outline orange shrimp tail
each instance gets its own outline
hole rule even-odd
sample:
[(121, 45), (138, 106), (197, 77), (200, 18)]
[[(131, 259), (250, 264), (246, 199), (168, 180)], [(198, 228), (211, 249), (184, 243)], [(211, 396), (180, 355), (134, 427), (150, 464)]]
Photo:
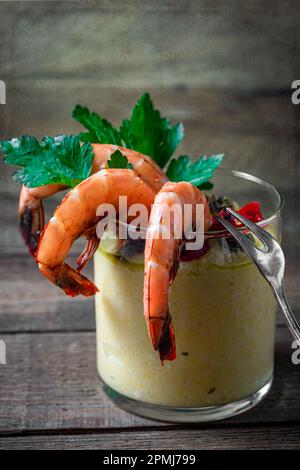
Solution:
[(165, 329), (164, 333), (163, 334), (159, 343), (158, 349), (160, 357), (162, 364), (164, 360), (168, 360), (171, 361), (176, 359), (176, 347), (174, 329), (173, 325), (170, 323)]
[(171, 319), (172, 319), (169, 312), (166, 317), (162, 318), (153, 318), (148, 321), (148, 330), (154, 349), (159, 352), (160, 358), (161, 361), (168, 360), (172, 361), (172, 360), (176, 359), (176, 347), (174, 329)]
[(69, 296), (74, 297), (78, 295), (83, 295), (87, 297), (95, 295), (98, 291), (98, 288), (87, 278), (72, 268), (68, 265), (64, 263), (60, 267), (56, 268), (50, 268), (40, 263), (39, 264), (39, 268), (42, 274), (49, 280), (53, 283), (59, 287)]
[(44, 212), (43, 207), (40, 201), (36, 207), (26, 207), (20, 212), (19, 217), (19, 224), (21, 236), (25, 243), (28, 249), (30, 254), (34, 257), (36, 253), (43, 228), (44, 224)]

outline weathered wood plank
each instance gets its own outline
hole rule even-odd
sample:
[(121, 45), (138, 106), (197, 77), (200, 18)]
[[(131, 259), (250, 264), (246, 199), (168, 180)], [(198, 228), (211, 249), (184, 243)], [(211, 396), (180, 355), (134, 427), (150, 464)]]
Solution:
[[(199, 136), (202, 141), (203, 131), (209, 130), (214, 131), (216, 135), (234, 132), (247, 134), (256, 133), (260, 135), (270, 134), (295, 135), (295, 128), (292, 124), (299, 126), (299, 114), (297, 106), (293, 106), (291, 100), (291, 93), (287, 90), (270, 91), (240, 90), (230, 87), (223, 89), (216, 88), (212, 85), (208, 87), (181, 85), (182, 86), (152, 87), (147, 86), (116, 88), (102, 86), (98, 83), (91, 85), (85, 80), (78, 81), (64, 80), (57, 81), (48, 79), (40, 80), (29, 80), (18, 84), (15, 79), (10, 79), (7, 83), (7, 104), (0, 108), (2, 118), (7, 117), (8, 135), (13, 128), (17, 132), (35, 133), (43, 135), (44, 128), (48, 133), (74, 132), (75, 129), (80, 129), (72, 119), (71, 115), (73, 108), (78, 102), (88, 106), (116, 124), (129, 115), (132, 107), (140, 95), (146, 90), (150, 91), (156, 106), (161, 110), (163, 114), (175, 120), (182, 120), (185, 126), (194, 125), (198, 130), (198, 142), (194, 143), (199, 146)], [(1, 129), (2, 136), (5, 129)]]
[(41, 79), (48, 77), (71, 78), (88, 78), (89, 82), (100, 81), (104, 85), (120, 87), (134, 86), (166, 86), (184, 83), (205, 86), (214, 83), (217, 87), (250, 88), (289, 88), (291, 81), (295, 79), (294, 72), (299, 61), (296, 38), (298, 23), (299, 4), (295, 1), (268, 1), (263, 3), (258, 0), (239, 3), (238, 8), (235, 1), (226, 2), (192, 1), (145, 2), (141, 1), (118, 2), (46, 2), (1, 2), (0, 9), (2, 21), (1, 38), (4, 44), (0, 54), (2, 78), (18, 77), (22, 81), (30, 78)]
[[(81, 297), (74, 299), (69, 298), (59, 289), (50, 284), (39, 272), (34, 260), (28, 254), (18, 256), (2, 257), (0, 265), (0, 284), (1, 288), (0, 305), (0, 332), (41, 331), (94, 330), (95, 326), (94, 313), (94, 299)], [(92, 262), (85, 269), (86, 275), (92, 278), (93, 274)], [(75, 264), (76, 258), (72, 257), (70, 263)]]
[[(98, 430), (140, 427), (161, 427), (162, 423), (157, 423), (128, 414), (114, 406), (101, 390), (97, 375), (95, 361), (95, 337), (93, 333), (83, 333), (53, 334), (33, 334), (1, 335), (7, 346), (7, 365), (0, 367), (0, 433), (5, 434), (26, 431), (66, 430)], [(300, 391), (298, 386), (300, 369), (291, 363), (291, 340), (285, 328), (278, 328), (275, 381), (271, 392), (263, 402), (252, 410), (226, 422), (226, 424), (267, 423), (300, 423)]]
[[(58, 289), (53, 287), (39, 272), (33, 260), (29, 256), (20, 238), (17, 225), (16, 212), (17, 196), (2, 194), (2, 200), (0, 206), (3, 210), (0, 238), (0, 254), (1, 258), (0, 269), (0, 332), (41, 331), (94, 330), (94, 304), (93, 299), (84, 299), (79, 297), (75, 299), (68, 298)], [(298, 288), (299, 280), (300, 249), (298, 236), (300, 219), (297, 215), (300, 208), (296, 210), (297, 193), (288, 192), (284, 194), (286, 201), (286, 206), (284, 212), (283, 235), (283, 247), (286, 254), (286, 286), (288, 298), (297, 315), (300, 315), (300, 292)], [(75, 257), (82, 247), (82, 243), (74, 246), (70, 260), (71, 264), (75, 264)], [(55, 202), (51, 201), (48, 205), (47, 218), (55, 206)], [(92, 262), (85, 269), (86, 274), (92, 278)], [(282, 314), (277, 318), (280, 325), (284, 322)]]
[(8, 437), (0, 439), (0, 450), (19, 450), (23, 449), (34, 450), (108, 450), (144, 449), (156, 451), (163, 450), (233, 450), (237, 449), (244, 450), (269, 450), (300, 449), (300, 426), (278, 426), (272, 427), (268, 426), (248, 427), (204, 427), (188, 429), (165, 430), (152, 432), (146, 431), (135, 431), (129, 432), (84, 434), (74, 435), (52, 435), (42, 436), (38, 435), (22, 437)]
[[(182, 89), (174, 88), (151, 89), (155, 103), (162, 112), (174, 120), (184, 122), (187, 137), (178, 150), (179, 154), (189, 153), (195, 158), (200, 154), (225, 153), (224, 166), (250, 172), (271, 181), (282, 190), (296, 187), (296, 176), (299, 168), (296, 156), (299, 144), (300, 108), (292, 105), (289, 96), (257, 96), (250, 93), (238, 92), (231, 89), (225, 90), (193, 88)], [(65, 80), (57, 85), (43, 82), (24, 85), (9, 84), (8, 105), (0, 107), (0, 138), (8, 138), (25, 134), (35, 135), (39, 137), (64, 133), (75, 133), (83, 129), (71, 118), (71, 112), (77, 102), (85, 104), (117, 124), (130, 113), (130, 109), (139, 95), (145, 91), (145, 87), (137, 89), (88, 87), (84, 81), (79, 87)], [(13, 170), (1, 163), (0, 182), (4, 192), (16, 194), (19, 188), (10, 178)]]
[[(72, 299), (64, 295), (62, 291), (51, 284), (40, 274), (33, 260), (21, 245), (19, 250), (13, 254), (2, 253), (0, 267), (0, 287), (1, 291), (0, 302), (0, 332), (61, 331), (94, 330), (95, 326), (94, 315), (94, 299), (79, 297)], [(293, 232), (286, 234), (283, 244), (286, 255), (286, 287), (287, 295), (296, 315), (300, 319), (299, 267), (300, 262), (298, 237)], [(91, 262), (85, 269), (85, 273), (88, 277), (93, 278), (93, 268)], [(279, 314), (277, 320), (280, 325), (284, 324), (283, 314)], [(76, 256), (70, 256), (70, 263), (75, 266)]]
[[(18, 223), (18, 213), (17, 215), (20, 186), (11, 181), (12, 168), (4, 168), (4, 164), (0, 160), (0, 171), (2, 171), (0, 178), (0, 218), (1, 222), (0, 241), (0, 253), (5, 254), (25, 254), (26, 252), (19, 234)], [(289, 241), (289, 243), (296, 244), (300, 226), (300, 208), (298, 203), (299, 195), (296, 180), (298, 173), (296, 168), (292, 177), (286, 180), (279, 186), (285, 202), (283, 212), (283, 229), (284, 241), (292, 234), (296, 234)], [(44, 201), (46, 220), (50, 219), (57, 205), (63, 199), (63, 193), (57, 194), (57, 196)], [(83, 242), (77, 243), (75, 250), (77, 253), (83, 246)], [(277, 174), (276, 179), (279, 179), (283, 172), (276, 169)], [(265, 168), (264, 172), (267, 173), (267, 162), (264, 163)], [(251, 194), (250, 197), (255, 198), (255, 194)], [(242, 168), (234, 166), (232, 167), (241, 169)], [(229, 167), (227, 163), (223, 166)], [(271, 180), (275, 180), (274, 176)]]
[[(297, 185), (300, 109), (291, 105), (289, 91), (291, 81), (298, 77), (299, 61), (297, 34), (299, 3), (292, 1), (243, 2), (236, 9), (236, 2), (180, 1), (173, 2), (107, 1), (100, 2), (0, 2), (1, 23), (0, 40), (1, 79), (7, 80), (9, 104), (0, 107), (0, 139), (24, 133), (39, 135), (76, 132), (80, 129), (69, 117), (74, 104), (81, 102), (99, 111), (115, 123), (127, 115), (137, 96), (146, 89), (152, 90), (157, 106), (173, 119), (184, 121), (188, 138), (180, 153), (227, 153), (226, 166), (242, 169), (269, 179), (286, 192), (289, 208), (285, 220), (287, 263), (287, 291), (292, 304), (299, 308), (300, 303), (298, 287), (299, 262)], [(274, 387), (268, 398), (254, 410), (220, 425), (193, 429), (159, 430), (162, 425), (130, 415), (114, 407), (100, 389), (96, 374), (94, 333), (3, 334), (8, 346), (8, 366), (0, 366), (0, 431), (4, 433), (74, 431), (92, 431), (90, 435), (30, 436), (7, 438), (0, 441), (0, 448), (173, 448), (281, 448), (299, 448), (299, 368), (290, 364), (290, 339), (285, 328), (278, 328), (277, 371)], [(0, 236), (2, 259), (0, 265), (1, 292), (0, 305), (0, 331), (90, 330), (94, 328), (93, 299), (68, 299), (44, 280), (25, 253), (15, 229), (17, 185), (11, 182), (10, 171), (1, 162), (0, 175), (1, 190), (0, 217), (2, 228)], [(143, 431), (108, 433), (107, 428), (128, 430), (133, 427), (144, 427)], [(259, 422), (259, 427), (245, 426)], [(54, 200), (49, 207), (49, 214), (54, 205)], [(284, 425), (290, 419), (292, 426)], [(149, 429), (158, 429), (154, 435)], [(8, 253), (22, 255), (10, 257)]]

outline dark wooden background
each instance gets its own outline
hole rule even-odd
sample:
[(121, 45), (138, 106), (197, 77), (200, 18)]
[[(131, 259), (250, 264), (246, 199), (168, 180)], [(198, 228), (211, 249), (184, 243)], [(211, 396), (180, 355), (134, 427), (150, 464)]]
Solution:
[[(138, 96), (146, 90), (150, 91), (158, 108), (175, 121), (183, 121), (187, 137), (179, 152), (192, 154), (226, 152), (224, 167), (244, 170), (267, 179), (280, 189), (285, 199), (283, 242), (287, 257), (287, 293), (296, 313), (300, 318), (299, 277), (299, 108), (291, 103), (291, 82), (300, 78), (299, 36), (300, 6), (298, 1), (170, 1), (36, 1), (0, 2), (0, 78), (7, 84), (7, 105), (0, 105), (0, 139), (26, 134), (39, 136), (76, 132), (81, 128), (70, 117), (75, 103), (87, 105), (117, 124), (126, 116)], [(272, 392), (261, 405), (240, 417), (217, 424), (193, 427), (164, 425), (132, 416), (115, 408), (100, 390), (96, 373), (93, 301), (84, 299), (69, 300), (42, 278), (19, 240), (16, 211), (19, 188), (11, 180), (12, 170), (1, 163), (0, 242), (0, 339), (6, 340), (8, 364), (0, 369), (0, 448), (174, 448), (233, 448), (300, 447), (299, 367), (291, 365), (291, 340), (279, 316), (278, 325), (276, 378)], [(48, 204), (49, 214), (55, 205), (57, 199)]]

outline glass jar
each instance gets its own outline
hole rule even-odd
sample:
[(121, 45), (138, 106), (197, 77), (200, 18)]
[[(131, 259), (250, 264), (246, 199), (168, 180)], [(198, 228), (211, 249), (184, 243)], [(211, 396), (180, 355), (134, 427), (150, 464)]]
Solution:
[[(106, 393), (120, 406), (133, 413), (156, 419), (177, 422), (207, 422), (235, 415), (252, 407), (263, 398), (271, 387), (273, 373), (276, 302), (269, 286), (257, 269), (233, 239), (225, 231), (211, 232), (205, 233), (206, 252), (190, 261), (181, 262), (176, 278), (170, 289), (170, 310), (175, 330), (177, 353), (176, 360), (160, 363), (158, 355), (152, 348), (143, 314), (143, 244), (126, 242), (119, 250), (110, 240), (103, 240), (94, 258), (95, 282), (101, 288), (96, 297), (97, 350), (97, 367)], [(219, 169), (214, 174), (212, 192), (217, 196), (229, 196), (241, 206), (253, 200), (260, 201), (264, 220), (258, 223), (280, 240), (281, 232), (280, 215), (282, 204), (281, 196), (273, 186), (258, 178), (244, 173)]]

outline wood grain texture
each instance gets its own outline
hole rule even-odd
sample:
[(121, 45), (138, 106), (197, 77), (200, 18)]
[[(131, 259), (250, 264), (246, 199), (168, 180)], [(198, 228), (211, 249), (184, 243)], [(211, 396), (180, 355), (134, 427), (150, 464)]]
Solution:
[[(297, 155), (299, 143), (298, 131), (300, 112), (300, 107), (292, 106), (288, 96), (278, 97), (258, 97), (254, 95), (227, 91), (219, 92), (212, 90), (189, 89), (181, 91), (176, 89), (167, 91), (154, 90), (153, 96), (158, 107), (174, 120), (183, 120), (186, 130), (186, 141), (180, 148), (180, 154), (188, 153), (194, 157), (201, 154), (225, 153), (224, 168), (234, 168), (254, 174), (266, 179), (276, 185), (284, 194), (286, 201), (285, 214), (285, 230), (291, 230), (295, 232), (299, 231), (300, 209), (297, 200), (297, 181), (299, 173), (299, 159)], [(87, 91), (82, 88), (70, 89), (66, 84), (58, 91), (53, 87), (39, 90), (35, 101), (35, 89), (30, 87), (27, 94), (17, 89), (13, 99), (6, 107), (0, 107), (0, 112), (7, 118), (7, 125), (0, 129), (3, 138), (21, 135), (25, 133), (38, 136), (58, 134), (62, 132), (76, 133), (81, 129), (71, 118), (71, 112), (76, 102), (80, 102), (100, 111), (103, 115), (117, 123), (128, 114), (131, 105), (143, 90), (113, 92), (93, 87)], [(0, 233), (0, 250), (13, 253), (22, 249), (18, 233), (15, 229), (17, 218), (17, 203), (20, 186), (13, 182), (11, 176), (14, 169), (3, 164), (1, 158), (0, 165), (0, 217), (2, 229)], [(49, 216), (62, 196), (62, 194), (46, 203)], [(100, 98), (95, 106), (95, 96)]]
[[(224, 166), (250, 172), (273, 182), (284, 194), (286, 206), (283, 216), (284, 237), (283, 244), (287, 259), (287, 293), (296, 314), (300, 316), (299, 269), (300, 265), (299, 244), (300, 214), (298, 200), (300, 107), (291, 105), (291, 82), (299, 77), (300, 63), (299, 23), (300, 5), (296, 0), (237, 1), (159, 0), (147, 2), (141, 0), (57, 1), (0, 2), (1, 29), (0, 34), (0, 78), (7, 84), (7, 105), (0, 107), (0, 139), (26, 134), (39, 136), (78, 132), (82, 128), (70, 118), (75, 103), (87, 105), (116, 124), (126, 117), (138, 96), (146, 90), (150, 91), (158, 108), (173, 121), (184, 121), (187, 137), (179, 152), (193, 155), (225, 152), (226, 156)], [(271, 392), (265, 400), (251, 411), (227, 421), (203, 426), (174, 426), (143, 419), (116, 408), (101, 390), (95, 365), (94, 299), (69, 299), (42, 278), (20, 240), (17, 228), (17, 200), (19, 188), (11, 179), (12, 170), (0, 161), (0, 339), (6, 340), (8, 364), (0, 369), (0, 449), (77, 449), (158, 449), (300, 448), (300, 415), (299, 368), (291, 363), (291, 340), (280, 315), (277, 328), (275, 381)], [(59, 196), (46, 203), (48, 218), (60, 200)], [(80, 243), (72, 250), (71, 263), (80, 249)], [(85, 271), (92, 277), (92, 265)]]
[(110, 449), (114, 450), (137, 449), (156, 450), (223, 450), (234, 449), (245, 450), (286, 449), (300, 450), (300, 425), (283, 426), (233, 427), (220, 425), (219, 427), (194, 427), (189, 429), (138, 431), (111, 433), (100, 433), (68, 435), (32, 435), (24, 437), (0, 438), (0, 450), (10, 449), (15, 450), (27, 449), (36, 450), (58, 450), (62, 449), (69, 450), (105, 450)]
[[(160, 423), (133, 416), (115, 407), (102, 391), (98, 380), (95, 362), (95, 333), (49, 333), (1, 335), (1, 339), (5, 340), (7, 348), (7, 365), (0, 367), (0, 433), (6, 435), (30, 431), (41, 432), (62, 430), (66, 431), (102, 430), (140, 427), (144, 429), (165, 426)], [(271, 392), (265, 400), (251, 411), (226, 421), (226, 425), (257, 423), (300, 423), (300, 391), (298, 385), (300, 377), (300, 368), (291, 364), (291, 340), (286, 329), (279, 327), (277, 336), (275, 381)]]
[[(2, 195), (2, 200), (5, 211), (2, 219), (3, 225), (0, 236), (1, 243), (0, 248), (0, 332), (41, 331), (63, 331), (94, 330), (95, 325), (94, 316), (94, 300), (80, 297), (73, 299), (66, 297), (60, 289), (53, 287), (39, 272), (34, 260), (28, 255), (19, 235), (15, 211), (16, 205), (16, 199), (13, 195), (8, 197)], [(286, 193), (287, 202), (284, 217), (284, 225), (283, 248), (286, 255), (286, 287), (287, 295), (296, 315), (300, 320), (300, 301), (299, 280), (300, 258), (299, 226), (299, 220), (294, 215), (298, 213), (293, 211), (293, 194)], [(82, 243), (74, 245), (69, 261), (74, 266), (76, 258), (82, 247)], [(91, 262), (85, 269), (85, 273), (88, 277), (93, 278), (93, 268)], [(278, 324), (285, 323), (281, 313), (278, 317)], [(49, 205), (54, 207), (54, 201)]]
[[(218, 90), (214, 88), (146, 88), (102, 88), (98, 86), (88, 87), (84, 84), (77, 86), (64, 80), (58, 84), (45, 82), (22, 85), (10, 85), (7, 106), (0, 106), (0, 138), (9, 138), (25, 134), (34, 135), (40, 137), (65, 133), (77, 133), (84, 129), (72, 119), (71, 113), (77, 102), (88, 106), (117, 125), (130, 114), (130, 109), (142, 93), (147, 89), (151, 92), (156, 105), (164, 115), (170, 117), (174, 122), (179, 121), (184, 122), (186, 137), (177, 154), (189, 153), (194, 159), (201, 154), (225, 153), (224, 166), (250, 172), (268, 180), (283, 190), (296, 186), (296, 176), (299, 172), (299, 162), (297, 158), (297, 149), (299, 145), (300, 108), (291, 104), (289, 93), (281, 95), (258, 95), (253, 92), (242, 92), (232, 89)], [(17, 194), (18, 188), (11, 180), (12, 168), (7, 167), (1, 163), (0, 184), (7, 193)]]
[[(32, 258), (25, 253), (24, 255), (2, 255), (0, 266), (0, 334), (5, 333), (52, 331), (91, 331), (95, 330), (94, 307), (94, 298), (79, 297), (72, 299), (68, 297), (58, 288), (49, 283), (39, 272)], [(289, 300), (294, 309), (296, 316), (300, 319), (300, 303), (299, 280), (298, 276), (300, 261), (299, 253), (295, 255), (287, 249), (287, 266), (286, 289)], [(93, 271), (92, 262), (85, 269), (85, 273), (89, 278), (93, 279)], [(282, 314), (278, 314), (277, 324), (282, 326), (285, 322)], [(70, 258), (70, 264), (75, 265), (76, 256)]]
[[(12, 256), (2, 256), (0, 266), (0, 287), (1, 291), (0, 302), (0, 333), (6, 332), (47, 331), (62, 331), (95, 330), (94, 307), (94, 299), (81, 297), (74, 299), (69, 298), (59, 289), (50, 284), (40, 273), (33, 259), (28, 254)], [(93, 278), (92, 262), (85, 269), (86, 276)], [(76, 257), (70, 257), (71, 264), (75, 265)]]
[(31, 2), (0, 2), (0, 15), (2, 19), (1, 39), (4, 44), (0, 54), (2, 79), (16, 78), (21, 82), (49, 78), (60, 79), (86, 79), (88, 83), (100, 82), (105, 86), (132, 87), (156, 85), (161, 87), (180, 84), (241, 88), (289, 88), (299, 61), (297, 40), (299, 5), (297, 1), (282, 1), (216, 2), (190, 0), (161, 2), (130, 1), (126, 2), (110, 2), (106, 1), (54, 2), (49, 1)]
[[(0, 331), (46, 331), (51, 330), (55, 331), (76, 330), (94, 330), (95, 325), (94, 314), (94, 300), (81, 297), (72, 302), (60, 289), (56, 289), (42, 277), (34, 260), (28, 253), (19, 234), (17, 214), (17, 196), (7, 196), (0, 191), (0, 211), (2, 218), (0, 241)], [(84, 245), (84, 240), (76, 243), (69, 256), (70, 263), (76, 265), (76, 259)], [(49, 218), (60, 198), (55, 198), (46, 205), (46, 218)], [(91, 262), (85, 269), (86, 275), (93, 278), (93, 266)]]

